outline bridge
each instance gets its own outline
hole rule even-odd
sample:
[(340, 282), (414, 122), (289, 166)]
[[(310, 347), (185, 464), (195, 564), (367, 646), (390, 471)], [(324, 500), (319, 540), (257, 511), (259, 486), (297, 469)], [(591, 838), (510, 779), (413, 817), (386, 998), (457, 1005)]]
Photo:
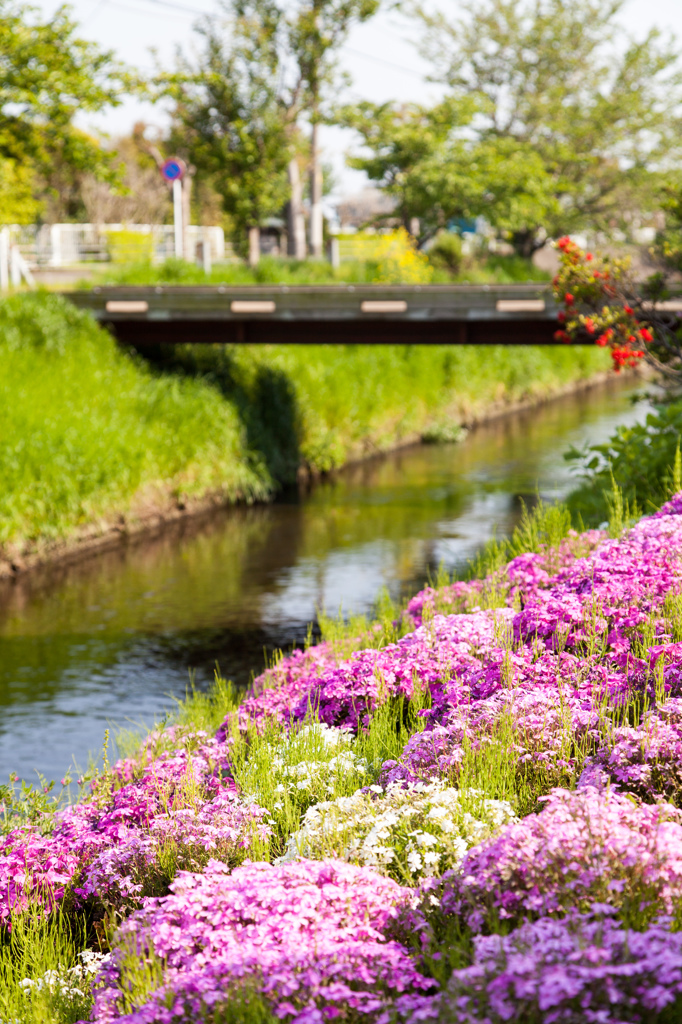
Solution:
[(360, 285), (344, 284), (321, 286), (106, 286), (63, 294), (79, 308), (89, 310), (97, 320), (111, 328), (120, 341), (138, 346), (165, 343), (442, 344), (555, 344), (554, 333), (557, 327), (557, 309), (548, 286), (532, 283), (517, 285)]

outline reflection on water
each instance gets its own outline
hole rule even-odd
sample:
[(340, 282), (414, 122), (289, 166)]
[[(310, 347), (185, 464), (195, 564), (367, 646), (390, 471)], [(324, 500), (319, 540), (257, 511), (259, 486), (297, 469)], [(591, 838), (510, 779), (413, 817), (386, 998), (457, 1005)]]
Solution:
[(645, 405), (631, 406), (628, 387), (612, 385), (480, 427), (461, 445), (412, 448), (356, 466), (302, 494), (291, 494), (272, 506), (229, 510), (209, 519), (177, 525), (158, 536), (77, 565), (29, 576), (0, 589), (0, 780), (13, 770), (30, 779), (35, 769), (56, 778), (76, 759), (81, 766), (99, 748), (107, 725), (152, 720), (172, 704), (172, 694), (183, 695), (191, 669), (199, 686), (209, 684), (216, 661), (225, 675), (243, 683), (263, 664), (263, 650), (300, 643), (317, 609), (359, 611), (368, 610), (384, 584), (394, 595), (415, 590), (441, 561), (450, 569), (462, 567), (486, 538), (510, 531), (520, 511), (520, 498), (561, 497), (570, 489), (572, 476), (561, 455), (568, 445), (603, 440), (616, 425), (645, 416)]

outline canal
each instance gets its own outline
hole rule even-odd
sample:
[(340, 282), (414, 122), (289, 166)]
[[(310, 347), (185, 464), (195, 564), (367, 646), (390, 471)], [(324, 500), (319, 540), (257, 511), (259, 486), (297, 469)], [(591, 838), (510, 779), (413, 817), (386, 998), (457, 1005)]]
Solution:
[(100, 749), (105, 728), (152, 724), (185, 690), (191, 673), (198, 687), (208, 687), (217, 663), (225, 676), (243, 684), (263, 666), (264, 652), (301, 642), (317, 610), (355, 612), (368, 611), (384, 585), (396, 596), (416, 591), (441, 562), (450, 570), (463, 568), (483, 542), (513, 529), (523, 500), (562, 498), (574, 484), (574, 477), (562, 454), (569, 446), (604, 441), (617, 425), (645, 417), (646, 402), (632, 403), (633, 384), (612, 383), (526, 412), (516, 413), (478, 427), (460, 444), (414, 447), (356, 465), (304, 491), (287, 493), (271, 506), (230, 509), (202, 520), (190, 520), (72, 567), (54, 567), (0, 586), (0, 782), (13, 770), (32, 781), (37, 771), (56, 779), (75, 763), (81, 767)]

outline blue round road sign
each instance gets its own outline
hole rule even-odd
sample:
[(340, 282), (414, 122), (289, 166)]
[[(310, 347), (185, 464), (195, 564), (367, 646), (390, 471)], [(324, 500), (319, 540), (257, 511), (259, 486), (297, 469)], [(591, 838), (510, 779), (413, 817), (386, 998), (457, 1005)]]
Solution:
[(184, 175), (185, 171), (185, 162), (178, 158), (170, 158), (162, 165), (161, 170), (162, 175), (166, 180), (170, 182), (181, 179)]

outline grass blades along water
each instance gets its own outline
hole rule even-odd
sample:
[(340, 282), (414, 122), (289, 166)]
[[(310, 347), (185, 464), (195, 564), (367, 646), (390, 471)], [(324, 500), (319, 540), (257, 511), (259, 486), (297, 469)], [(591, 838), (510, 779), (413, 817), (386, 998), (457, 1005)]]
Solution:
[[(543, 508), (527, 516), (504, 550), (491, 546), (481, 564), (487, 574), (467, 580), (436, 580), (399, 611), (384, 606), (376, 623), (354, 622), (355, 638), (330, 623), (320, 643), (275, 659), (242, 698), (222, 679), (210, 694), (192, 694), (172, 718), (124, 751), (120, 760), (81, 783), (81, 799), (73, 805), (29, 808), (6, 793), (0, 854), (0, 914), (4, 1020), (164, 1022), (274, 1021), (316, 1024), (329, 1020), (400, 1022), (677, 1022), (682, 1009), (682, 497), (678, 494), (658, 512), (631, 527), (576, 533), (562, 509)], [(83, 963), (98, 971), (91, 987)]]

